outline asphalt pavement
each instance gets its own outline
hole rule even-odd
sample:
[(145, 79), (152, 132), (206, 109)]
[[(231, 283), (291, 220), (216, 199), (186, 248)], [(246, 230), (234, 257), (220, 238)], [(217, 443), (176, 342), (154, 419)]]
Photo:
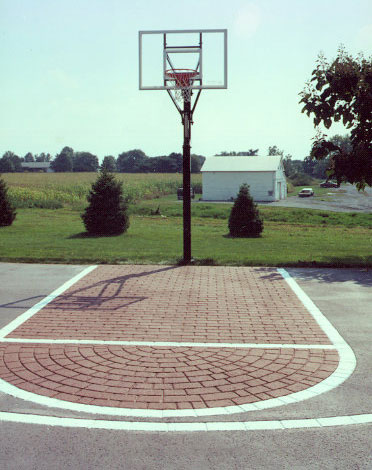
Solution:
[(271, 203), (267, 205), (274, 206), (285, 207), (306, 208), (339, 212), (355, 212), (372, 213), (372, 188), (367, 187), (364, 191), (358, 191), (354, 185), (346, 184), (338, 188), (329, 188), (329, 191), (325, 195), (317, 196), (317, 188), (313, 187), (315, 193), (315, 197), (298, 197), (298, 195), (289, 195), (287, 199)]
[[(372, 469), (372, 428), (370, 424), (335, 425), (312, 428), (304, 424), (304, 428), (288, 429), (193, 432), (147, 432), (100, 429), (88, 425), (88, 419), (95, 422), (107, 419), (115, 421), (146, 421), (140, 418), (111, 417), (45, 406), (0, 393), (0, 409), (8, 416), (18, 414), (29, 418), (27, 424), (2, 420), (0, 429), (1, 447), (0, 468), (13, 469), (157, 469), (334, 469)], [(196, 420), (207, 422), (247, 422), (308, 419), (367, 415), (371, 413), (372, 377), (370, 373), (372, 320), (370, 309), (372, 297), (372, 275), (370, 271), (353, 269), (286, 269), (351, 347), (356, 357), (356, 367), (352, 375), (338, 387), (312, 398), (295, 403), (228, 416), (207, 416)], [(0, 327), (4, 326), (87, 267), (81, 266), (2, 264), (0, 268)], [(77, 418), (83, 427), (38, 424), (38, 417), (61, 418)], [(181, 417), (175, 421), (186, 424), (195, 420)], [(162, 422), (161, 418), (152, 420), (157, 423)]]

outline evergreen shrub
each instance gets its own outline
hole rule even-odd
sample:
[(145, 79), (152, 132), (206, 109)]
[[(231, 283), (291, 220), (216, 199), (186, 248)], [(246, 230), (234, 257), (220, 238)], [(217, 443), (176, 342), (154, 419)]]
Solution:
[(15, 210), (10, 201), (7, 193), (8, 189), (6, 184), (4, 180), (0, 176), (0, 226), (10, 226), (13, 222), (16, 216)]
[(129, 226), (129, 217), (127, 213), (127, 206), (123, 194), (122, 182), (116, 180), (114, 175), (104, 170), (100, 174), (95, 182), (94, 182), (87, 198), (89, 203), (82, 216), (81, 216), (88, 234), (99, 235), (118, 235), (126, 232)]
[(263, 229), (263, 223), (256, 205), (253, 200), (249, 192), (249, 187), (247, 184), (243, 184), (240, 188), (239, 192), (230, 213), (228, 224), (230, 236), (235, 237), (259, 237)]

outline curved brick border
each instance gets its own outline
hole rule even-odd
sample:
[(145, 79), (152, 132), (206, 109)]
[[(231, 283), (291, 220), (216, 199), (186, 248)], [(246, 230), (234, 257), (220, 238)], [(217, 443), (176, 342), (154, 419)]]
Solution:
[(320, 382), (332, 374), (338, 366), (338, 354), (336, 350), (318, 349), (265, 349), (162, 347), (143, 347), (100, 345), (73, 345), (1, 344), (0, 349), (0, 377), (18, 388), (40, 395), (74, 403), (123, 408), (166, 410), (176, 410), (221, 407), (246, 404), (279, 397), (304, 390)]
[(355, 355), (337, 332), (284, 269), (264, 268), (125, 266), (103, 266), (95, 269), (91, 267), (63, 286), (0, 331), (0, 352), (4, 362), (0, 366), (0, 390), (14, 396), (49, 406), (94, 413), (149, 417), (194, 416), (235, 413), (273, 407), (300, 401), (328, 391), (342, 383), (352, 372), (355, 366)]

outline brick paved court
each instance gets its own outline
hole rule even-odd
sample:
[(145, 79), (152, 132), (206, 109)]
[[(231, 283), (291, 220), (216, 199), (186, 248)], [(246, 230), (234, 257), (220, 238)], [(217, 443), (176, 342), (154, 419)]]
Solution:
[(12, 343), (0, 341), (0, 377), (20, 389), (74, 403), (125, 408), (163, 410), (221, 407), (246, 404), (287, 395), (307, 388), (320, 382), (334, 372), (338, 365), (338, 354), (325, 334), (277, 270), (273, 268), (170, 266), (100, 266), (78, 281), (6, 336)]

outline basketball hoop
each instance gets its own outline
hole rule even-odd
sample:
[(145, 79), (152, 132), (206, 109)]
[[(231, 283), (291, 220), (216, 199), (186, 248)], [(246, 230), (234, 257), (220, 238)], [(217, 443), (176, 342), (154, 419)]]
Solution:
[(192, 88), (193, 79), (198, 75), (198, 71), (193, 69), (170, 69), (165, 71), (165, 77), (175, 88), (174, 92), (175, 98), (179, 101), (190, 101), (192, 92)]
[[(207, 89), (227, 89), (227, 29), (193, 29), (191, 30), (159, 30), (139, 31), (139, 90), (166, 90), (182, 119), (183, 133), (183, 164), (182, 168), (183, 178), (182, 194), (183, 204), (183, 264), (188, 264), (192, 261), (191, 252), (191, 130), (193, 122), (193, 114), (202, 90)], [(207, 67), (203, 67), (203, 58), (209, 58)], [(193, 90), (197, 92), (192, 104)], [(156, 62), (158, 57), (158, 66)]]

